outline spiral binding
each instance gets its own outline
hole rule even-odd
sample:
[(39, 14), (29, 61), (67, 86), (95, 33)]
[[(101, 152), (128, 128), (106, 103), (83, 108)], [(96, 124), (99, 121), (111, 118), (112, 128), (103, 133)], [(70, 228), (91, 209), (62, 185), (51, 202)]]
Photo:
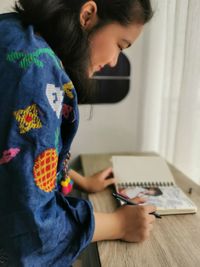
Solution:
[(167, 186), (172, 186), (175, 184), (172, 182), (120, 182), (122, 183), (118, 183), (118, 186), (125, 188), (130, 187), (134, 187), (138, 186), (145, 187), (152, 187)]

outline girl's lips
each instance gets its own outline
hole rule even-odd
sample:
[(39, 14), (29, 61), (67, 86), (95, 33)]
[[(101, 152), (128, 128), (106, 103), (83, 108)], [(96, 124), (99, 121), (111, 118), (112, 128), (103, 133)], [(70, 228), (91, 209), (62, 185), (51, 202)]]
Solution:
[(99, 71), (103, 69), (103, 66), (99, 65), (98, 69), (96, 70)]

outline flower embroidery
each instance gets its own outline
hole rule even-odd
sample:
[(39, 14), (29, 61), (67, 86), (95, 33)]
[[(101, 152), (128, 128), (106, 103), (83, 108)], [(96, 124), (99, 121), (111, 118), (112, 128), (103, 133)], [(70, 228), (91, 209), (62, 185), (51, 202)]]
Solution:
[(20, 133), (23, 134), (31, 130), (32, 129), (41, 128), (42, 126), (41, 122), (38, 116), (38, 112), (36, 104), (32, 104), (34, 105), (29, 106), (25, 109), (17, 110), (19, 111), (14, 112), (14, 115), (16, 119), (19, 123), (19, 125)]

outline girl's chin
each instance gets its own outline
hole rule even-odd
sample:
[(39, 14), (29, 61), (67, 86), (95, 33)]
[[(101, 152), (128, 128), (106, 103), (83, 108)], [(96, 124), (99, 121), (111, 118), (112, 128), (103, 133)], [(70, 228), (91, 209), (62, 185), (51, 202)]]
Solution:
[(102, 69), (98, 68), (100, 69), (95, 68), (91, 68), (93, 67), (89, 68), (88, 73), (89, 78), (92, 78), (95, 74), (96, 73), (100, 71)]
[(91, 78), (92, 78), (93, 74), (94, 76), (94, 71), (90, 69), (88, 72), (88, 77)]

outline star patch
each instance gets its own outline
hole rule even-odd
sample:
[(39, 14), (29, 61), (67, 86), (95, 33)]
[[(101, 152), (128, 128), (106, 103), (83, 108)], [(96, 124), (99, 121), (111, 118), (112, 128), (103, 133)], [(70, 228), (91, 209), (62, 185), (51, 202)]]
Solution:
[(34, 105), (29, 106), (25, 109), (17, 110), (19, 111), (14, 112), (14, 115), (16, 119), (19, 123), (20, 134), (24, 134), (32, 129), (34, 129), (41, 128), (42, 126), (41, 122), (38, 116), (38, 112), (36, 104), (32, 104)]

